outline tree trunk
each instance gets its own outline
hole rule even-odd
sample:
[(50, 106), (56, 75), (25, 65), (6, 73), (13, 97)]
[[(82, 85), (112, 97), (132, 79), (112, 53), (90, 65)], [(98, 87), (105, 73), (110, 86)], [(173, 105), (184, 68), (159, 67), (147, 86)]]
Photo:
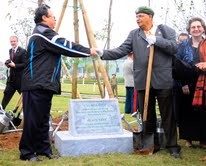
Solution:
[[(111, 16), (112, 6), (113, 0), (110, 0), (109, 11), (108, 21), (107, 34), (107, 49), (110, 49), (110, 38), (111, 34), (110, 36), (111, 32)], [(109, 70), (109, 62), (107, 59), (106, 64), (106, 71), (109, 79), (110, 79)], [(104, 96), (106, 93), (106, 89), (104, 84)]]
[[(78, 72), (78, 68), (79, 58), (73, 58), (74, 62), (73, 66), (72, 79), (72, 99), (76, 99), (77, 97), (77, 83), (78, 77), (77, 79)], [(73, 9), (74, 19), (74, 23), (73, 21), (74, 27), (74, 34), (75, 42), (78, 43), (79, 43), (79, 26), (78, 13), (76, 8), (74, 7)], [(73, 0), (73, 6), (79, 6), (78, 5), (78, 4), (77, 0)]]
[(38, 0), (38, 6), (41, 6), (44, 2), (44, 0)]

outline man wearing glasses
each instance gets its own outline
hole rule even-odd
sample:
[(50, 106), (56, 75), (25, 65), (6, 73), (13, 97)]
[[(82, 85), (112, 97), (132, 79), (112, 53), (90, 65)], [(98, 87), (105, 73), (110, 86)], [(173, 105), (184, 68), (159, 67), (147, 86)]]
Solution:
[(36, 156), (43, 155), (51, 159), (59, 157), (57, 155), (53, 155), (51, 146), (50, 142), (49, 131), (49, 123), (51, 103), (53, 94), (60, 94), (61, 90), (60, 83), (61, 55), (73, 57), (89, 57), (91, 53), (93, 55), (97, 55), (97, 52), (93, 49), (87, 48), (79, 44), (69, 41), (63, 37), (61, 37), (53, 30), (56, 24), (56, 20), (50, 7), (44, 4), (35, 10), (35, 15), (34, 20), (36, 25), (30, 38), (27, 49), (28, 53), (27, 54), (23, 76), (22, 86), (23, 100), (24, 122), (23, 132), (19, 147), (21, 160), (40, 161), (40, 159)]

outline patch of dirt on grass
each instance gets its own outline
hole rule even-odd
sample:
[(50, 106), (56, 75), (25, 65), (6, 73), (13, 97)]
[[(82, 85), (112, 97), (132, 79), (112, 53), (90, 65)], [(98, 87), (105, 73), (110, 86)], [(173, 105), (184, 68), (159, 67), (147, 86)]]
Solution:
[[(62, 124), (60, 125), (60, 129), (57, 131), (63, 131), (68, 130), (68, 120), (64, 120)], [(61, 117), (54, 118), (52, 121), (53, 125), (53, 129), (55, 130), (55, 129), (62, 119), (62, 115)]]
[(18, 148), (20, 139), (22, 134), (22, 132), (14, 132), (10, 133), (0, 134), (0, 150), (16, 149)]
[[(9, 133), (0, 134), (0, 150), (1, 150), (18, 149), (19, 145), (19, 142), (21, 138), (22, 132), (20, 131), (17, 132), (13, 132)], [(64, 120), (60, 127), (58, 131), (63, 131), (68, 130), (68, 120)], [(62, 115), (61, 117), (56, 118), (55, 117), (52, 121), (54, 125), (52, 125), (53, 129), (55, 130), (55, 129), (61, 120), (62, 119)]]

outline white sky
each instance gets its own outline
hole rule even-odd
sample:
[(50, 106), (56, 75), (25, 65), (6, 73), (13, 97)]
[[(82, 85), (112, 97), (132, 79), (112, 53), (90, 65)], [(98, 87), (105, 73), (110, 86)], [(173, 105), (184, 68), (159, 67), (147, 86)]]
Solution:
[[(112, 21), (113, 25), (111, 33), (111, 43), (110, 48), (116, 47), (120, 45), (124, 41), (131, 30), (137, 27), (135, 15), (135, 9), (140, 6), (148, 6), (148, 0), (113, 0), (112, 11)], [(23, 6), (20, 0), (14, 1), (17, 8), (12, 8), (12, 12), (11, 10), (11, 6), (8, 6), (8, 2), (4, 0), (1, 0), (1, 4), (0, 21), (1, 29), (0, 33), (1, 39), (0, 56), (0, 60), (4, 61), (4, 60), (8, 59), (8, 51), (10, 47), (9, 36), (13, 34), (8, 26), (13, 22), (5, 19), (6, 13), (10, 12), (15, 13), (14, 17), (19, 18), (25, 17), (24, 10), (25, 7), (18, 9), (18, 7)], [(96, 32), (100, 32), (105, 25), (105, 21), (108, 19), (108, 15), (109, 5), (110, 0), (83, 0), (90, 22), (92, 28), (94, 33)], [(72, 6), (73, 4), (73, 0), (69, 0), (68, 4), (62, 24), (59, 30), (59, 34), (66, 37), (70, 40), (74, 41), (73, 28), (73, 10)], [(160, 6), (168, 7), (167, 6), (171, 7), (172, 6), (168, 3), (172, 3), (171, 0), (158, 1), (156, 0), (150, 0), (150, 4), (153, 9), (155, 9), (155, 15), (154, 19), (158, 24), (158, 20), (164, 23), (160, 15), (164, 16), (165, 12), (161, 14)], [(79, 24), (80, 40), (80, 44), (88, 46), (86, 35), (84, 28), (84, 24), (83, 24), (81, 11), (79, 10), (78, 15), (79, 13)], [(50, 0), (49, 4), (54, 12), (58, 20), (60, 14), (64, 0)], [(103, 48), (106, 41), (97, 41), (98, 48)], [(36, 8), (33, 2), (30, 7)]]
[[(135, 20), (135, 16), (134, 11), (139, 6), (146, 5), (149, 3), (144, 0), (113, 0), (112, 13), (112, 21), (113, 25), (111, 35), (111, 47), (115, 47), (122, 43), (127, 36), (129, 31), (137, 27)], [(110, 0), (83, 0), (90, 22), (93, 32), (100, 32), (102, 28), (105, 24), (105, 20), (107, 20), (108, 16), (109, 4)], [(1, 39), (0, 56), (0, 60), (4, 60), (8, 59), (8, 51), (10, 47), (9, 36), (13, 34), (10, 29), (9, 26), (12, 22), (5, 19), (5, 14), (12, 11), (9, 11), (8, 1), (2, 0), (1, 3), (0, 21), (1, 29), (0, 33)], [(68, 0), (68, 6), (66, 10), (65, 16), (59, 31), (59, 34), (66, 37), (71, 40), (74, 40), (73, 33), (73, 7), (72, 9), (73, 0)], [(55, 13), (57, 20), (60, 14), (64, 0), (50, 0), (49, 4)], [(79, 12), (79, 16), (80, 24), (79, 22), (80, 36), (80, 43), (86, 46), (88, 45), (86, 35), (84, 29), (84, 25), (82, 21), (82, 15), (80, 10)], [(105, 42), (100, 42), (96, 44), (100, 47), (103, 47)], [(16, 14), (17, 18), (23, 16), (19, 16), (22, 11), (18, 11)]]
[(7, 14), (6, 6), (7, 2), (5, 1), (1, 1), (1, 4), (2, 8), (1, 6), (0, 19), (0, 23), (1, 27), (0, 34), (1, 39), (0, 42), (1, 40), (0, 45), (0, 60), (5, 59), (5, 58), (3, 57), (7, 57), (6, 59), (8, 59), (8, 54), (9, 43), (8, 36), (11, 36), (8, 34), (11, 34), (7, 25), (8, 25), (7, 21), (4, 19), (5, 15), (6, 12)]
[[(112, 21), (113, 25), (111, 34), (111, 38), (115, 40), (117, 42), (113, 43), (112, 42), (111, 46), (117, 46), (117, 44), (121, 43), (123, 39), (125, 39), (129, 32), (129, 30), (134, 29), (136, 26), (135, 17), (134, 12), (136, 8), (136, 2), (133, 0), (131, 0), (131, 3), (126, 3), (125, 5), (125, 0), (113, 0), (112, 13)], [(84, 0), (84, 4), (90, 21), (90, 23), (94, 33), (98, 31), (99, 33), (105, 25), (105, 20), (109, 19), (108, 18), (109, 2), (111, 0)], [(65, 14), (64, 21), (61, 27), (59, 32), (60, 34), (64, 34), (71, 38), (74, 35), (70, 33), (73, 32), (73, 21), (71, 16), (73, 15), (73, 11), (72, 7), (68, 7), (68, 9), (66, 13)], [(79, 22), (80, 36), (80, 43), (87, 43), (87, 40), (85, 36), (84, 25), (82, 21), (82, 15), (80, 10), (79, 13), (79, 18), (80, 24)], [(60, 9), (58, 12), (62, 11), (61, 10), (61, 6)], [(58, 15), (60, 14), (55, 14)]]

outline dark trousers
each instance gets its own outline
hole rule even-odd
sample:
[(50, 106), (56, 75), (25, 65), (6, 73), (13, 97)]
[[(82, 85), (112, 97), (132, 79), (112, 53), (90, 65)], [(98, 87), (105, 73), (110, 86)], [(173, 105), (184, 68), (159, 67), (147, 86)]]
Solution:
[(182, 88), (178, 88), (174, 87), (173, 90), (173, 106), (176, 122), (178, 127), (179, 125), (179, 119), (180, 105), (182, 105), (182, 97), (181, 92), (182, 94), (181, 90), (182, 92)]
[(2, 105), (2, 108), (5, 109), (8, 104), (16, 91), (18, 91), (19, 95), (21, 92), (20, 91), (20, 87), (16, 87), (15, 83), (8, 83), (7, 82), (6, 87), (4, 91), (4, 94), (1, 105)]
[(133, 107), (134, 93), (134, 87), (126, 87), (126, 93), (125, 108), (125, 113), (129, 114), (132, 113), (133, 113)]
[(52, 154), (51, 143), (50, 145), (49, 128), (49, 123), (50, 113), (51, 103), (53, 95), (52, 91), (44, 90), (34, 90), (32, 91), (27, 91), (23, 92), (23, 103), (24, 119), (24, 123), (22, 137), (20, 141), (19, 149), (22, 156), (26, 158), (30, 158), (38, 154), (44, 155), (48, 154)]
[[(159, 142), (158, 139), (156, 131), (156, 124), (157, 120), (156, 113), (156, 99), (157, 99), (159, 107), (161, 117), (162, 121), (162, 125), (165, 132), (166, 140), (166, 149), (167, 147), (170, 152), (179, 152), (180, 148), (177, 144), (177, 135), (175, 118), (173, 110), (173, 104), (172, 89), (158, 89), (158, 90), (151, 88), (150, 91), (149, 99), (148, 108), (147, 120), (145, 128), (146, 128), (146, 132), (153, 132), (155, 137), (154, 143), (156, 144)], [(139, 108), (142, 115), (143, 115), (144, 100), (145, 92), (143, 89), (142, 91), (138, 91)]]

